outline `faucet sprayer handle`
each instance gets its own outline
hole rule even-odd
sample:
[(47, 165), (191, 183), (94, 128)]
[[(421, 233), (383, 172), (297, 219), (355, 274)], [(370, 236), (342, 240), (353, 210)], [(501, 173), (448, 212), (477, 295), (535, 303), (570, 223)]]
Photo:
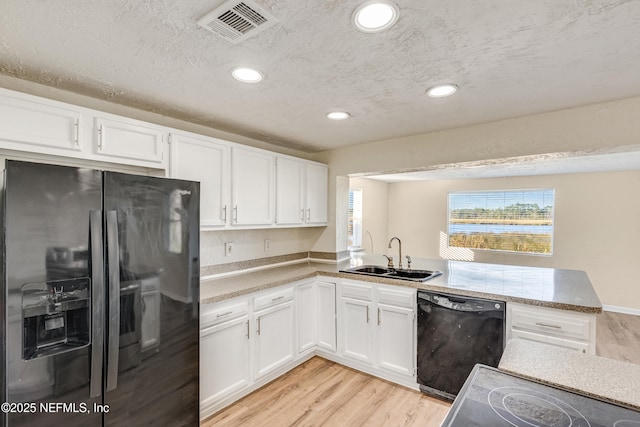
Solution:
[(385, 256), (387, 258), (388, 262), (387, 268), (394, 268), (394, 266), (393, 257), (385, 255), (382, 256)]
[(411, 265), (412, 261), (410, 256), (408, 255), (406, 255), (406, 257), (408, 265), (408, 269), (411, 269)]

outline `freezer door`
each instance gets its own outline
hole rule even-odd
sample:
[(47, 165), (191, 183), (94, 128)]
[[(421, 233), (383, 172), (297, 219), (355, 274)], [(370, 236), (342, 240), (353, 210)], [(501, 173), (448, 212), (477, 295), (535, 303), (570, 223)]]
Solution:
[[(13, 161), (7, 161), (5, 167), (4, 192), (4, 240), (5, 248), (0, 311), (3, 315), (1, 329), (5, 334), (6, 344), (3, 356), (7, 368), (4, 375), (6, 402), (29, 402), (30, 406), (12, 405), (13, 412), (6, 414), (1, 425), (18, 426), (50, 426), (54, 425), (77, 426), (100, 425), (102, 414), (93, 412), (94, 405), (101, 402), (102, 363), (98, 363), (102, 348), (100, 321), (91, 316), (100, 313), (103, 289), (100, 284), (103, 274), (101, 264), (102, 252), (101, 233), (102, 178), (99, 172), (91, 170)], [(92, 262), (91, 253), (100, 258)]]
[(109, 413), (105, 415), (105, 424), (114, 426), (129, 425), (198, 425), (199, 308), (199, 183), (105, 172), (105, 215), (107, 242), (108, 300), (106, 388), (105, 402), (109, 407)]

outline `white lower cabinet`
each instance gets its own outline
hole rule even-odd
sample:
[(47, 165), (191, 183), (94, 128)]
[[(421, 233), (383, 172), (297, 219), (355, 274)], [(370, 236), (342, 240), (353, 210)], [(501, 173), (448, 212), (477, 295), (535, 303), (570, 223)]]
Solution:
[(336, 338), (337, 338), (336, 327), (337, 318), (336, 313), (336, 283), (320, 278), (316, 283), (316, 322), (315, 326), (317, 333), (317, 337), (316, 342), (319, 349), (334, 353), (337, 347)]
[(372, 302), (343, 297), (340, 302), (342, 313), (342, 355), (347, 358), (353, 359), (357, 361), (373, 364), (372, 339), (373, 338), (371, 318), (370, 318)]
[(397, 378), (413, 379), (415, 370), (416, 341), (415, 324), (415, 289), (374, 284), (343, 279), (341, 287), (340, 308), (341, 356), (374, 369), (368, 372), (385, 377), (385, 372)]
[(347, 280), (339, 281), (325, 277), (316, 277), (281, 286), (243, 297), (203, 306), (201, 312), (201, 362), (200, 379), (201, 413), (203, 419), (232, 402), (253, 391), (316, 354), (397, 383), (415, 387), (415, 289)]
[(507, 306), (507, 339), (516, 338), (544, 343), (574, 350), (583, 353), (595, 355), (596, 328), (596, 318), (594, 314), (575, 312), (515, 303), (509, 302)]
[(203, 410), (230, 395), (250, 385), (250, 357), (248, 333), (248, 316), (244, 316), (218, 325), (207, 327), (201, 331), (200, 350), (200, 396), (201, 406)]
[[(316, 347), (335, 352), (335, 283), (325, 280), (313, 278), (226, 301), (201, 306), (200, 385), (201, 418), (206, 417), (230, 403), (259, 387), (312, 356)], [(319, 314), (324, 317), (319, 321)]]
[(249, 302), (248, 298), (243, 298), (202, 307), (201, 316), (200, 351), (200, 398), (201, 410), (204, 414), (212, 406), (249, 385), (251, 381), (250, 368), (250, 341)]
[(317, 336), (317, 325), (319, 318), (316, 308), (316, 283), (314, 279), (297, 285), (295, 290), (296, 294), (295, 299), (296, 323), (297, 331), (297, 353), (301, 354), (311, 350), (315, 347)]
[(392, 306), (384, 304), (379, 304), (377, 309), (378, 327), (378, 364), (380, 368), (405, 376), (413, 376), (414, 368), (415, 351), (413, 349), (415, 339), (414, 326), (414, 309)]
[(266, 309), (254, 313), (254, 324), (256, 328), (255, 343), (255, 379), (259, 379), (268, 374), (292, 361), (295, 357), (294, 344), (294, 302), (290, 300)]

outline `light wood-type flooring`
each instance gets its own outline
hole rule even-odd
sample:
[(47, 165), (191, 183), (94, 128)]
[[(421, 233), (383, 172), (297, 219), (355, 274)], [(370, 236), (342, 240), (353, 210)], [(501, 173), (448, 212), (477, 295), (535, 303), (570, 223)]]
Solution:
[[(318, 357), (314, 357), (281, 377), (212, 416), (202, 423), (203, 427), (231, 426), (272, 427), (302, 426), (377, 427), (409, 426), (438, 427), (451, 406), (445, 402), (371, 376)], [(640, 364), (640, 317), (609, 312), (597, 316), (597, 355), (605, 357)]]

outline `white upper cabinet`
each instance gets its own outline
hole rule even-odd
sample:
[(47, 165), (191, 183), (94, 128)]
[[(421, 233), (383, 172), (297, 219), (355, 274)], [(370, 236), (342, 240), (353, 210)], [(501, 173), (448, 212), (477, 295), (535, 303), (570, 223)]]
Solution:
[(167, 131), (164, 127), (94, 110), (8, 90), (0, 89), (0, 148), (86, 160), (98, 161), (158, 169), (166, 169), (168, 155), (164, 156), (164, 147)]
[(303, 224), (305, 217), (304, 203), (305, 167), (305, 162), (296, 159), (281, 157), (277, 157), (276, 162), (276, 223), (279, 225), (298, 225)]
[(137, 161), (148, 162), (158, 166), (163, 163), (164, 157), (163, 151), (166, 132), (163, 128), (154, 126), (146, 123), (124, 118), (114, 119), (97, 116), (95, 120), (95, 132), (94, 155)]
[(197, 137), (179, 133), (171, 133), (170, 138), (171, 153), (170, 164), (170, 177), (200, 182), (200, 221), (202, 229), (222, 227), (226, 225), (229, 214), (229, 190), (230, 148), (228, 143), (213, 138)]
[(46, 154), (71, 155), (82, 150), (82, 128), (83, 114), (81, 110), (69, 105), (45, 99), (19, 94), (14, 97), (12, 92), (2, 90), (0, 94), (0, 147), (16, 150), (40, 152)]
[(231, 224), (236, 225), (270, 225), (274, 224), (275, 176), (275, 155), (266, 151), (246, 148), (232, 147), (232, 209)]
[(328, 169), (325, 165), (291, 157), (277, 156), (276, 191), (276, 225), (325, 225), (327, 221)]
[(180, 130), (0, 88), (0, 149), (4, 149), (84, 160), (139, 167), (163, 171), (170, 177), (200, 182), (201, 229), (225, 229), (321, 226), (327, 224), (328, 170), (327, 165)]
[(314, 163), (306, 163), (306, 223), (311, 224), (326, 224), (328, 219), (328, 166)]

